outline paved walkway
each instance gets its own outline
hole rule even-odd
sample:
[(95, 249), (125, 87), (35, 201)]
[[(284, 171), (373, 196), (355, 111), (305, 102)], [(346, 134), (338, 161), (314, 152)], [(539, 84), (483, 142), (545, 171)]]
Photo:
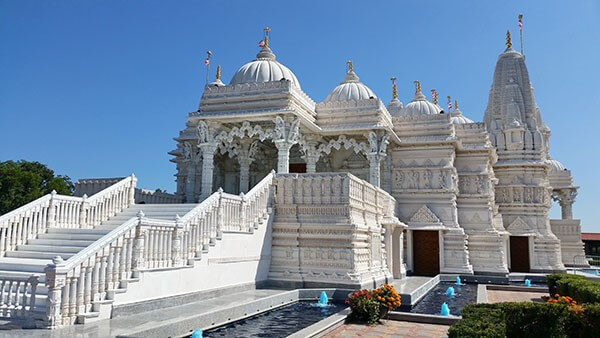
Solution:
[(488, 303), (511, 302), (544, 302), (541, 298), (543, 296), (548, 296), (548, 292), (528, 292), (516, 291), (494, 290), (487, 290)]
[(386, 320), (381, 324), (377, 324), (373, 326), (354, 324), (344, 324), (328, 334), (324, 336), (329, 338), (356, 337), (426, 337), (430, 338), (447, 337), (447, 334), (449, 326), (443, 325), (418, 323), (390, 320)]

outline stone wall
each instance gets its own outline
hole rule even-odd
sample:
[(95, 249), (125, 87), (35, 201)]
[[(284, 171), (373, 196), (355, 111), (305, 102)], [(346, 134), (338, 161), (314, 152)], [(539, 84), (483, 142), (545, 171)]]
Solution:
[(394, 215), (395, 201), (388, 193), (348, 173), (318, 173), (314, 174), (278, 174), (276, 179), (275, 216), (273, 226), (272, 255), (269, 277), (271, 282), (282, 285), (298, 287), (305, 287), (331, 285), (356, 288), (376, 285), (392, 277), (387, 265), (384, 224), (398, 222)]

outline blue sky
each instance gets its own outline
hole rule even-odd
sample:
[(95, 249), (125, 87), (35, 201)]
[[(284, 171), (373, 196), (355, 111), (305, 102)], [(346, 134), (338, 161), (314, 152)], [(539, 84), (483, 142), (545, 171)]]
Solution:
[(57, 172), (74, 178), (123, 176), (135, 172), (142, 187), (174, 190), (174, 167), (167, 152), (175, 148), (173, 139), (184, 125), (188, 112), (196, 110), (205, 82), (204, 58), (206, 50), (213, 50), (213, 77), (216, 64), (222, 65), (224, 82), (228, 82), (236, 69), (256, 56), (264, 25), (272, 28), (270, 44), (278, 59), (295, 72), (305, 92), (318, 102), (343, 79), (346, 60), (353, 59), (357, 75), (386, 103), (391, 99), (390, 76), (397, 76), (400, 99), (406, 104), (413, 96), (412, 80), (420, 80), (426, 90), (437, 88), (442, 99), (449, 95), (459, 100), (462, 112), (472, 119), (482, 121), (497, 56), (504, 50), (504, 33), (510, 28), (518, 49), (517, 13), (524, 13), (525, 54), (536, 97), (544, 119), (552, 130), (551, 155), (571, 169), (581, 189), (574, 210), (575, 217), (583, 219), (583, 230), (600, 231), (600, 209), (596, 205), (600, 189), (597, 128), (600, 124), (600, 65), (600, 1), (344, 1), (73, 1), (0, 1), (0, 160), (17, 159), (35, 160), (47, 164)]

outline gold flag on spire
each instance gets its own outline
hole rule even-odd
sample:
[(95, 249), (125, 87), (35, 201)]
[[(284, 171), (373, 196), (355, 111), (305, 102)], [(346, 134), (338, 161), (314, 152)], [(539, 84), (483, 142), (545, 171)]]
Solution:
[(352, 73), (353, 71), (353, 62), (350, 60), (346, 62), (348, 66), (348, 73)]
[(416, 80), (414, 81), (413, 81), (416, 87), (415, 92), (415, 94), (417, 94), (421, 92), (421, 86), (420, 81)]
[(216, 74), (216, 78), (218, 81), (221, 77), (221, 69), (220, 65), (217, 66)]
[(510, 32), (511, 31), (507, 30), (506, 37), (506, 44), (507, 48), (511, 48), (512, 45)]
[(392, 87), (393, 95), (393, 99), (397, 99), (398, 98), (396, 82), (395, 82), (397, 78), (396, 77), (392, 77), (390, 80), (392, 81)]

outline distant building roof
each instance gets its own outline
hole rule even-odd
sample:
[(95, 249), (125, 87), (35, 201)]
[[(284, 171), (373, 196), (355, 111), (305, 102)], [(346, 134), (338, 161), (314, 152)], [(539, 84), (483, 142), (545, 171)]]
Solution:
[(600, 233), (586, 233), (582, 232), (581, 235), (582, 241), (600, 241)]

